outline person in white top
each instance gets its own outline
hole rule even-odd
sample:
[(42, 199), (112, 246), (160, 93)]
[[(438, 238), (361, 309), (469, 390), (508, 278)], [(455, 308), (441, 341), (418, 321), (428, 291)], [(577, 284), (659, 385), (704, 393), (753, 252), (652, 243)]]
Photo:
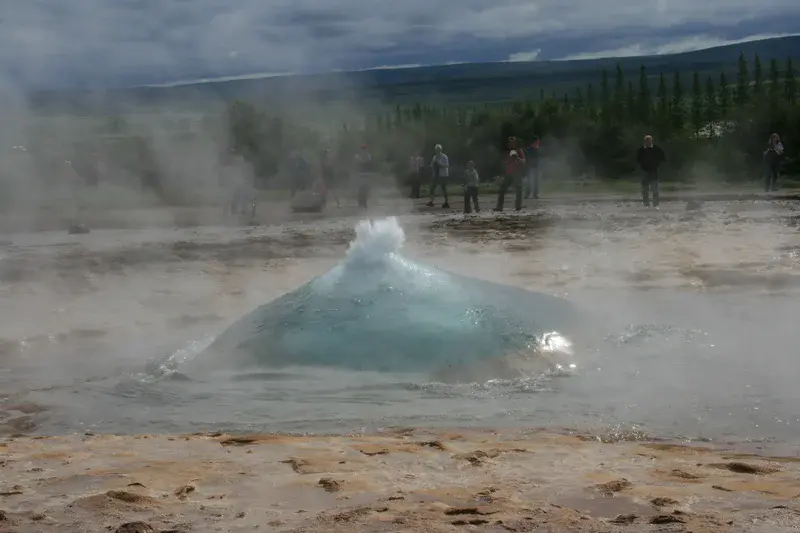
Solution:
[(430, 194), (430, 201), (426, 204), (429, 208), (434, 206), (435, 194), (437, 187), (440, 187), (444, 196), (444, 202), (441, 208), (449, 208), (447, 186), (447, 182), (449, 178), (449, 157), (444, 153), (441, 144), (436, 144), (434, 148), (434, 155), (431, 161), (432, 175), (432, 180)]

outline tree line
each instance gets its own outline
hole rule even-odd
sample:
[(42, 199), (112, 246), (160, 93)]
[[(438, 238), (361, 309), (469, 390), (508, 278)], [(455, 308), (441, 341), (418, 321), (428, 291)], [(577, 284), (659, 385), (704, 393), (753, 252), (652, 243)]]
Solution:
[[(783, 174), (800, 174), (800, 158), (796, 157), (800, 136), (800, 92), (792, 59), (772, 59), (768, 62), (740, 55), (735, 76), (728, 64), (716, 72), (686, 70), (665, 75), (641, 67), (637, 73), (620, 68), (598, 72), (593, 81), (557, 93), (548, 88), (530, 87), (530, 98), (511, 102), (474, 105), (435, 105), (423, 102), (410, 105), (387, 105), (370, 114), (353, 118), (353, 123), (314, 125), (290, 118), (280, 110), (261, 107), (254, 102), (234, 101), (220, 111), (205, 113), (197, 130), (166, 141), (148, 133), (136, 133), (119, 117), (111, 117), (102, 130), (63, 153), (44, 144), (47, 134), (33, 132), (26, 153), (39, 176), (55, 181), (66, 158), (90, 185), (100, 179), (90, 173), (97, 155), (108, 167), (170, 202), (170, 161), (163, 161), (158, 153), (175, 151), (185, 145), (184, 153), (191, 153), (192, 146), (200, 141), (216, 145), (223, 165), (229, 150), (234, 148), (251, 164), (258, 188), (285, 187), (287, 156), (299, 148), (314, 166), (327, 147), (336, 153), (340, 176), (346, 176), (361, 145), (366, 142), (380, 172), (405, 180), (410, 156), (419, 155), (430, 161), (434, 144), (441, 143), (454, 165), (453, 179), (459, 179), (458, 167), (473, 159), (484, 182), (501, 172), (507, 137), (514, 135), (526, 142), (536, 136), (541, 139), (545, 164), (552, 160), (559, 164), (547, 178), (589, 176), (605, 180), (637, 179), (634, 153), (647, 133), (667, 152), (668, 162), (661, 175), (664, 180), (692, 181), (702, 179), (732, 182), (759, 179), (763, 170), (762, 153), (770, 133), (780, 133), (788, 153)], [(20, 154), (13, 153), (0, 173), (0, 196), (13, 201), (3, 190)]]
[(670, 77), (641, 67), (638, 73), (626, 73), (618, 64), (615, 71), (600, 71), (595, 81), (560, 94), (533, 88), (531, 98), (510, 103), (460, 107), (420, 103), (375, 113), (362, 125), (343, 124), (331, 139), (287, 124), (250, 104), (236, 101), (228, 109), (231, 145), (248, 158), (265, 183), (280, 167), (280, 161), (289, 146), (305, 148), (311, 158), (328, 146), (339, 154), (342, 168), (346, 168), (362, 142), (367, 142), (375, 160), (402, 179), (406, 173), (409, 156), (419, 154), (428, 159), (435, 143), (441, 143), (453, 162), (475, 161), (484, 180), (499, 173), (507, 137), (514, 135), (525, 141), (540, 137), (543, 153), (561, 159), (565, 172), (610, 180), (631, 178), (635, 173), (634, 154), (645, 134), (651, 134), (667, 153), (669, 162), (663, 178), (681, 181), (700, 179), (739, 180), (758, 179), (762, 170), (762, 154), (770, 134), (777, 131), (784, 140), (789, 157), (783, 171), (790, 174), (800, 172), (800, 163), (791, 157), (800, 138), (800, 97), (793, 60), (772, 58), (766, 65), (757, 55), (750, 61), (741, 53), (735, 79), (729, 79), (724, 72), (675, 71)]

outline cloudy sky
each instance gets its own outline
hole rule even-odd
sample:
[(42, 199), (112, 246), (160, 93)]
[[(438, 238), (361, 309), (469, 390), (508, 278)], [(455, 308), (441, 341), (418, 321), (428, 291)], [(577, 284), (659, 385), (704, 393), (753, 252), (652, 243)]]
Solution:
[(459, 0), (179, 0), (1, 0), (0, 5), (0, 82), (29, 86), (113, 86), (262, 73), (286, 73), (461, 62), (580, 58), (684, 51), (766, 36), (800, 32), (800, 0), (711, 0)]

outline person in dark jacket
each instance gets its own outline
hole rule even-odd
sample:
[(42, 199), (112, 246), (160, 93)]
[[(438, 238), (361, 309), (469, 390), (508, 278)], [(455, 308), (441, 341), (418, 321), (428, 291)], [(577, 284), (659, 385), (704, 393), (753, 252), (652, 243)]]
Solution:
[(653, 205), (658, 208), (659, 203), (659, 192), (658, 171), (660, 166), (666, 159), (665, 153), (661, 148), (654, 144), (652, 136), (645, 135), (643, 146), (639, 147), (636, 154), (636, 160), (643, 173), (641, 180), (642, 199), (644, 206), (650, 207), (650, 194), (652, 191)]
[(784, 156), (784, 147), (777, 133), (773, 133), (770, 137), (767, 147), (763, 154), (765, 169), (765, 192), (778, 191), (778, 178), (780, 170), (780, 166)]
[(501, 184), (496, 206), (494, 211), (499, 212), (503, 212), (505, 195), (513, 183), (515, 190), (515, 210), (519, 212), (522, 208), (523, 193), (522, 184), (522, 180), (526, 172), (526, 160), (524, 151), (518, 148), (516, 137), (509, 137), (508, 142), (508, 151), (504, 163), (503, 180)]

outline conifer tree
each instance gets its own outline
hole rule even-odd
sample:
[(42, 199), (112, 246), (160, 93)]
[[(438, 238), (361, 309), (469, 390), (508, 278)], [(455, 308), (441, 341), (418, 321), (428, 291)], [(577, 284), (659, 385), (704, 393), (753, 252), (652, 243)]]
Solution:
[(624, 120), (625, 106), (624, 104), (626, 95), (625, 76), (620, 63), (616, 63), (615, 82), (611, 108), (612, 109), (613, 117), (617, 120)]
[(769, 83), (768, 91), (770, 106), (773, 110), (779, 101), (780, 89), (780, 73), (777, 59), (772, 58), (770, 62)]
[(574, 108), (578, 111), (585, 111), (585, 101), (583, 93), (581, 87), (577, 87), (575, 92), (574, 103)]
[(649, 86), (649, 83), (645, 66), (643, 64), (640, 68), (638, 102), (638, 111), (640, 120), (647, 125), (650, 121), (652, 113), (652, 97)]
[(703, 94), (700, 82), (699, 73), (695, 70), (693, 74), (692, 87), (691, 114), (691, 121), (695, 134), (698, 134), (703, 125)]
[(761, 97), (763, 93), (763, 77), (762, 66), (760, 58), (758, 54), (756, 54), (754, 59), (753, 82), (753, 94), (756, 99)]
[(637, 95), (632, 81), (629, 81), (625, 104), (626, 116), (628, 118), (636, 118), (640, 120), (640, 117), (637, 117)]
[(603, 123), (606, 124), (611, 120), (611, 96), (608, 73), (604, 68), (601, 73), (600, 98), (600, 113)]
[(743, 106), (748, 102), (750, 81), (747, 61), (743, 52), (740, 52), (738, 63), (737, 82), (735, 94), (735, 102), (737, 106)]
[(719, 118), (723, 120), (726, 118), (730, 108), (731, 98), (730, 87), (729, 89), (727, 78), (724, 72), (720, 74), (719, 87), (718, 105), (719, 113)]
[(676, 71), (673, 80), (673, 84), (672, 99), (670, 111), (670, 120), (672, 127), (676, 130), (682, 130), (685, 124), (684, 94), (683, 85), (680, 76), (680, 71)]
[(669, 104), (668, 100), (669, 96), (663, 72), (660, 74), (656, 97), (657, 99), (657, 106), (658, 114), (662, 117), (666, 115), (669, 108)]
[(586, 111), (588, 116), (592, 117), (596, 116), (597, 110), (597, 102), (592, 82), (587, 85), (586, 102)]
[(784, 76), (784, 97), (788, 103), (792, 104), (796, 102), (797, 86), (793, 64), (792, 57), (787, 58)]
[(705, 84), (704, 103), (704, 116), (706, 124), (708, 128), (708, 134), (710, 139), (715, 136), (715, 124), (718, 118), (717, 99), (717, 94), (712, 77), (708, 76)]

